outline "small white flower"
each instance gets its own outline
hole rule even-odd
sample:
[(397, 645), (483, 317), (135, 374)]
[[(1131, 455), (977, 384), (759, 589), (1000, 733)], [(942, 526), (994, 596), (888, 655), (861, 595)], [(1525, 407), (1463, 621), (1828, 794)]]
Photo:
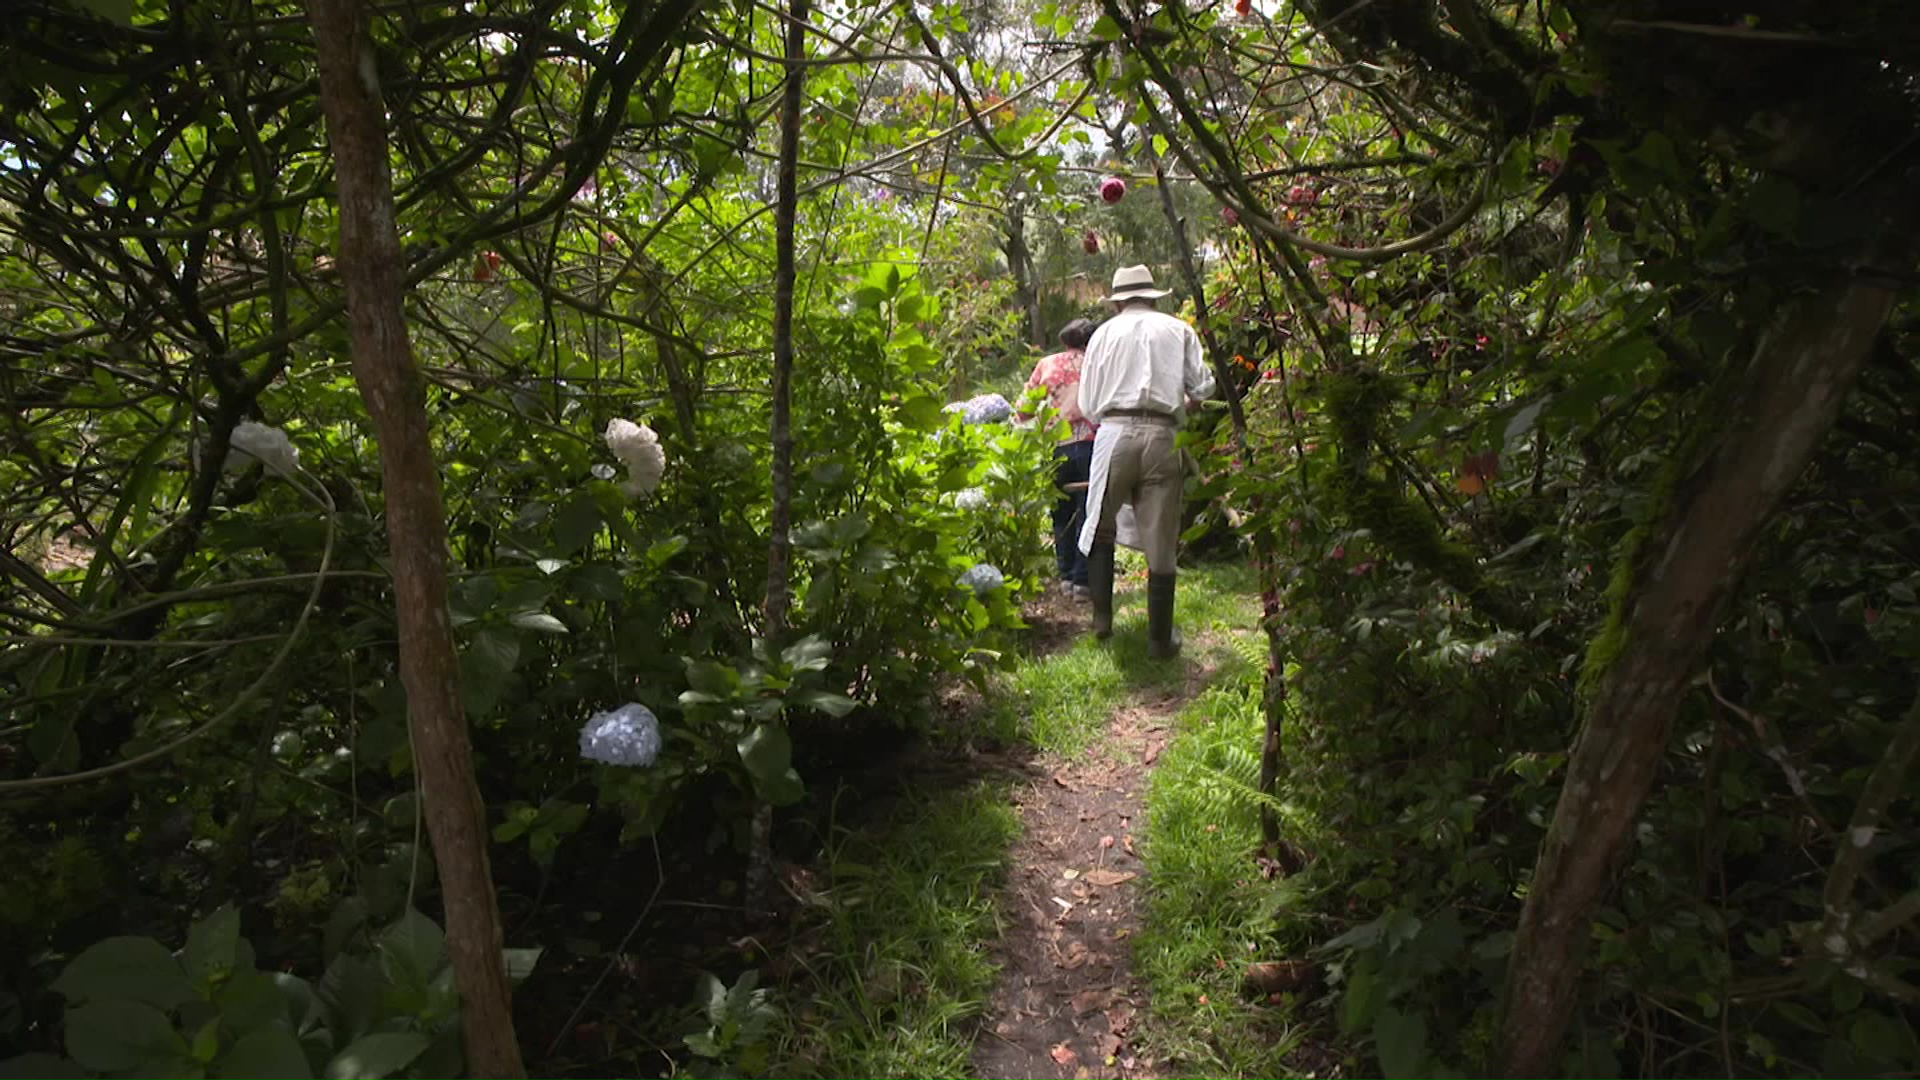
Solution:
[(609, 420), (603, 437), (610, 451), (627, 469), (629, 478), (620, 485), (622, 491), (631, 499), (654, 492), (658, 488), (667, 461), (657, 435), (651, 428), (620, 418)]
[(257, 459), (268, 471), (290, 478), (298, 469), (298, 452), (282, 429), (252, 421), (243, 421), (235, 427), (230, 437), (230, 447), (235, 453), (229, 456), (229, 462), (239, 467)]
[(613, 765), (645, 767), (652, 764), (661, 749), (662, 742), (657, 719), (650, 709), (637, 703), (629, 703), (609, 712), (595, 713), (581, 729), (579, 740), (581, 756), (587, 759)]
[(1004, 586), (1004, 576), (998, 568), (986, 563), (979, 563), (969, 569), (956, 582), (960, 587), (972, 589), (978, 595), (983, 595)]
[(984, 490), (980, 488), (969, 488), (960, 491), (954, 495), (954, 504), (958, 509), (973, 511), (986, 509), (990, 503)]
[(604, 463), (597, 463), (591, 467), (591, 473), (596, 479), (605, 480), (612, 480), (618, 471), (612, 466)]

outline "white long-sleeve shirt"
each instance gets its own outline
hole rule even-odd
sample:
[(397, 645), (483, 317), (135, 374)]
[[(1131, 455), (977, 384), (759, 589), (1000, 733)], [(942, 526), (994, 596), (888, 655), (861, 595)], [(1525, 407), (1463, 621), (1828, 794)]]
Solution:
[(1214, 393), (1215, 381), (1204, 361), (1202, 346), (1194, 329), (1179, 318), (1145, 307), (1129, 307), (1100, 324), (1084, 353), (1079, 388), (1079, 403), (1082, 413), (1096, 424), (1114, 409), (1144, 409), (1169, 413), (1178, 421), (1183, 417), (1187, 396), (1203, 399)]

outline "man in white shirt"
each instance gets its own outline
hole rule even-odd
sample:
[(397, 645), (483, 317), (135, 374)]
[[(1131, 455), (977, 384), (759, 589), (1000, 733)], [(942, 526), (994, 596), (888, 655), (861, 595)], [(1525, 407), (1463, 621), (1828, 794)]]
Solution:
[(1098, 424), (1089, 489), (1088, 521), (1080, 545), (1087, 552), (1095, 637), (1105, 639), (1112, 631), (1114, 558), (1117, 522), (1122, 506), (1130, 503), (1148, 568), (1148, 654), (1157, 660), (1177, 655), (1181, 646), (1173, 627), (1174, 592), (1184, 473), (1175, 438), (1189, 402), (1209, 397), (1215, 388), (1196, 332), (1182, 320), (1155, 310), (1154, 302), (1170, 293), (1155, 286), (1149, 269), (1143, 265), (1116, 270), (1109, 298), (1117, 313), (1098, 328), (1085, 352), (1079, 389), (1079, 407), (1087, 419)]

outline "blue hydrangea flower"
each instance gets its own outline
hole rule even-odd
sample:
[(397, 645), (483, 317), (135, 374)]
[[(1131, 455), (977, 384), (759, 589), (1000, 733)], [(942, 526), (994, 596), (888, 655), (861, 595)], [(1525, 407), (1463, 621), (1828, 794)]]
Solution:
[(970, 425), (1003, 422), (1012, 416), (1013, 408), (1005, 397), (995, 392), (977, 396), (966, 401), (950, 403), (943, 410), (947, 412), (959, 412), (963, 414), (963, 422)]
[(595, 713), (582, 728), (580, 734), (580, 754), (587, 759), (613, 765), (645, 767), (652, 764), (661, 748), (662, 740), (657, 719), (650, 709), (636, 703), (629, 703), (609, 712)]
[(983, 595), (1004, 586), (1004, 576), (998, 568), (986, 563), (979, 563), (967, 570), (958, 580), (957, 584), (964, 588), (970, 588), (978, 595)]

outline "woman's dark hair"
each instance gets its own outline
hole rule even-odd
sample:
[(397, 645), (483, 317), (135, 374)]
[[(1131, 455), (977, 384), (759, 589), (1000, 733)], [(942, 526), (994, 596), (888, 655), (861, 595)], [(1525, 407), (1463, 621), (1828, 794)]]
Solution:
[(1089, 320), (1083, 318), (1073, 320), (1061, 328), (1058, 337), (1061, 344), (1070, 349), (1084, 349), (1089, 342), (1096, 328), (1094, 323)]

